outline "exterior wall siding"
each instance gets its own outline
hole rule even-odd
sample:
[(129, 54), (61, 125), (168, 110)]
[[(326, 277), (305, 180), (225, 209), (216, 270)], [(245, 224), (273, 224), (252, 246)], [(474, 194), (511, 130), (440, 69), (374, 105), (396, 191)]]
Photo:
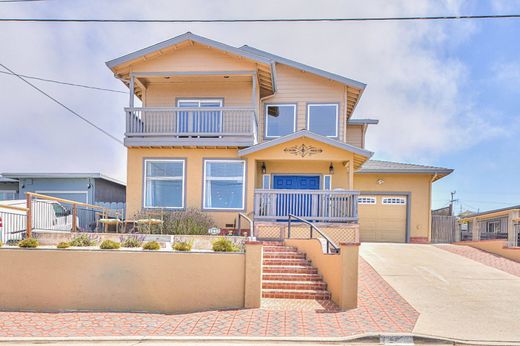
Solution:
[[(431, 175), (392, 174), (355, 174), (354, 181), (354, 188), (361, 191), (388, 192), (410, 192), (411, 196), (410, 231), (410, 236), (411, 240), (418, 239), (430, 240), (431, 228), (430, 212), (431, 208)], [(380, 185), (376, 182), (380, 179), (384, 179), (384, 183)]]
[(346, 135), (346, 139), (345, 141), (349, 144), (353, 145), (360, 148), (364, 148), (364, 135), (363, 126), (357, 125), (349, 125), (347, 126)]
[(113, 182), (100, 179), (95, 179), (94, 192), (95, 190), (94, 196), (95, 194), (94, 202), (125, 202), (126, 198), (126, 187), (120, 185)]
[(276, 64), (277, 72), (276, 80), (277, 90), (275, 95), (266, 99), (261, 103), (259, 137), (262, 141), (265, 136), (265, 105), (275, 103), (291, 103), (297, 105), (296, 114), (296, 130), (307, 129), (307, 103), (337, 103), (340, 105), (339, 110), (339, 127), (338, 132), (340, 140), (344, 141), (345, 137), (345, 125), (346, 121), (345, 100), (345, 87), (340, 83), (333, 81), (295, 69), (285, 65)]
[(128, 72), (159, 72), (182, 71), (252, 71), (256, 70), (256, 63), (248, 60), (233, 56), (222, 51), (195, 43), (193, 45), (186, 43), (176, 49), (172, 48), (170, 52), (176, 52), (173, 54), (166, 54), (167, 51), (162, 55), (157, 54), (154, 58), (143, 60), (126, 67)]
[[(68, 179), (60, 178), (24, 178), (20, 180), (20, 195), (24, 198), (26, 192), (40, 192), (44, 194), (49, 191), (56, 192), (80, 191), (87, 193), (87, 203), (93, 203), (94, 199), (94, 191), (95, 179), (91, 178), (66, 178)], [(89, 183), (91, 187), (89, 188)]]
[[(222, 81), (200, 82), (164, 83), (151, 83), (146, 92), (145, 101), (145, 107), (175, 107), (177, 98), (222, 98), (224, 107), (252, 107), (252, 86), (251, 81), (242, 81), (236, 82), (223, 80)], [(229, 79), (233, 80), (232, 75)]]

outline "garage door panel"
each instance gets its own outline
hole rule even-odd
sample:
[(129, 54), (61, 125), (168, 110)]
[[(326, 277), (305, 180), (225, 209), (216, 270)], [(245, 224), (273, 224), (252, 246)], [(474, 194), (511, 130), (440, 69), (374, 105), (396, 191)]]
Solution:
[(381, 204), (382, 197), (377, 195), (377, 204), (359, 204), (360, 241), (368, 242), (406, 242), (406, 205), (397, 205)]

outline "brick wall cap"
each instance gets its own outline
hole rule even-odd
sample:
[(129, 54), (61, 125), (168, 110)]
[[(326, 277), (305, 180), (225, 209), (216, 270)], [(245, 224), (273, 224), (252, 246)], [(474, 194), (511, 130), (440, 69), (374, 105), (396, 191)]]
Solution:
[(262, 245), (262, 242), (258, 241), (247, 241), (246, 240), (245, 245)]
[(360, 242), (356, 243), (340, 242), (340, 246), (359, 246), (362, 244), (358, 243)]

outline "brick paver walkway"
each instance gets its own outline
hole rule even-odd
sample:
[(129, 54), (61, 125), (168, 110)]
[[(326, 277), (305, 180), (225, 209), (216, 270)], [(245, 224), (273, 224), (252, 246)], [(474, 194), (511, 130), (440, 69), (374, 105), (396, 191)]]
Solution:
[(367, 332), (382, 332), (411, 333), (419, 314), (377, 274), (367, 262), (360, 258), (359, 308), (340, 313), (334, 305), (311, 302), (298, 302), (275, 303), (266, 300), (261, 309), (250, 309), (223, 311), (214, 311), (175, 315), (136, 313), (42, 313), (0, 312), (0, 337), (81, 337), (90, 336), (94, 337), (107, 336), (218, 336), (321, 337), (334, 337), (349, 336)]
[(441, 244), (437, 244), (436, 247), (468, 258), (491, 267), (498, 269), (516, 276), (520, 276), (520, 263), (508, 259), (494, 254), (490, 253), (468, 246), (459, 245)]

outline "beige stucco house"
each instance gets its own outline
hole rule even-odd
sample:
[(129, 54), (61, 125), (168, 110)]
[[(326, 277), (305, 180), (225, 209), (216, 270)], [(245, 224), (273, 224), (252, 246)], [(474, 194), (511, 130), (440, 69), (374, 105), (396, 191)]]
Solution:
[[(431, 183), (453, 172), (444, 168), (371, 160), (372, 152), (365, 148), (365, 136), (369, 127), (377, 124), (378, 120), (354, 118), (353, 114), (366, 86), (360, 82), (299, 63), (247, 46), (237, 48), (189, 33), (171, 39), (107, 62), (114, 75), (129, 87), (131, 98), (126, 113), (125, 145), (128, 149), (127, 216), (144, 209), (170, 209), (199, 208), (210, 213), (221, 228), (233, 228), (239, 213), (250, 215), (258, 225), (265, 223), (285, 223), (290, 213), (319, 224), (359, 224), (361, 241), (427, 242), (430, 238)], [(137, 108), (134, 95), (143, 103)]]

